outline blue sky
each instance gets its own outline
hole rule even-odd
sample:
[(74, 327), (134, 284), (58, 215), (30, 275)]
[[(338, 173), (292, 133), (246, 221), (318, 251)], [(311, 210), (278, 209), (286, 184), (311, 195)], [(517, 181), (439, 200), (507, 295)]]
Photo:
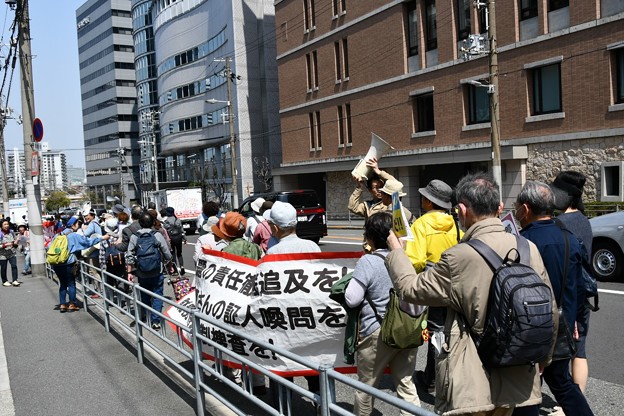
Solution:
[[(83, 4), (86, 0), (64, 0), (60, 1), (40, 0), (29, 0), (31, 28), (35, 105), (35, 116), (42, 120), (44, 127), (44, 141), (49, 142), (51, 150), (66, 152), (68, 165), (85, 167), (83, 137), (75, 14), (77, 8)], [(7, 120), (5, 131), (5, 144), (7, 151), (16, 147), (23, 151), (23, 139), (22, 126), (18, 125), (15, 120)], [(8, 105), (14, 109), (14, 115), (21, 115), (21, 91), (19, 71), (19, 65), (15, 65)], [(2, 44), (8, 44), (10, 35), (10, 26), (16, 14), (2, 1), (0, 5), (0, 24), (2, 24)], [(7, 46), (1, 46), (0, 51), (2, 66), (8, 51)], [(3, 92), (6, 96), (7, 85)]]

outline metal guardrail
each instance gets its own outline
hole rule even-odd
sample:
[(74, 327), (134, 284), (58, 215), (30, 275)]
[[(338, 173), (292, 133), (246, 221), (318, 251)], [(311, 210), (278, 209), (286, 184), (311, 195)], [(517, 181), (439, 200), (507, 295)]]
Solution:
[[(338, 383), (363, 392), (397, 409), (417, 415), (435, 415), (429, 411), (335, 371), (330, 365), (321, 364), (294, 354), (289, 351), (249, 335), (242, 331), (214, 319), (194, 308), (185, 307), (165, 297), (157, 295), (134, 283), (130, 293), (120, 289), (128, 281), (80, 261), (80, 282), (82, 287), (77, 287), (77, 292), (83, 294), (83, 306), (86, 312), (92, 307), (104, 315), (105, 330), (111, 333), (111, 322), (126, 329), (129, 334), (133, 333), (138, 363), (144, 364), (146, 347), (158, 355), (189, 381), (194, 390), (196, 401), (195, 412), (199, 415), (206, 414), (206, 395), (210, 395), (233, 413), (242, 416), (250, 413), (242, 408), (254, 406), (271, 415), (291, 415), (295, 413), (294, 398), (306, 399), (314, 404), (317, 414), (324, 416), (335, 415), (353, 415), (353, 413), (336, 403), (334, 386)], [(253, 343), (264, 349), (289, 359), (307, 368), (318, 372), (320, 379), (320, 393), (316, 394), (280, 376), (210, 339), (201, 333), (202, 321)], [(140, 301), (142, 292), (163, 301), (163, 309), (170, 305), (190, 317), (191, 326), (183, 325)], [(252, 376), (254, 372), (269, 378), (273, 401), (273, 406), (253, 394)], [(235, 360), (242, 364), (242, 383), (238, 384), (227, 376), (223, 360)], [(242, 401), (229, 399), (206, 379), (207, 374), (232, 390)], [(151, 313), (158, 315), (163, 323), (168, 323), (173, 330), (170, 335), (166, 325), (162, 325), (160, 330), (153, 330), (148, 319)], [(193, 367), (191, 372), (166, 349), (172, 350), (186, 359), (192, 361)], [(209, 351), (214, 358), (214, 365), (207, 364), (203, 358), (203, 351)], [(46, 265), (48, 277), (52, 279), (53, 271), (50, 265)], [(105, 277), (100, 279), (90, 275), (90, 271)], [(89, 293), (98, 295), (99, 299), (90, 298)], [(185, 343), (184, 338), (191, 341), (192, 348)], [(146, 317), (146, 322), (139, 319), (143, 313)]]

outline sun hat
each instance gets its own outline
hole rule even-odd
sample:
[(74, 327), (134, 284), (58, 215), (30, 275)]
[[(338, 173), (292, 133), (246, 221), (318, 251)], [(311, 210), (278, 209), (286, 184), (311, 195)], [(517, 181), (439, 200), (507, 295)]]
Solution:
[(216, 216), (210, 216), (205, 222), (202, 226), (202, 228), (205, 232), (209, 232), (213, 231), (210, 229), (219, 222), (219, 218)]
[(267, 210), (263, 213), (263, 217), (269, 222), (274, 224), (281, 228), (287, 228), (296, 226), (297, 222), (297, 216), (296, 209), (289, 203), (285, 203), (281, 201), (277, 201), (272, 205), (271, 209)]
[(251, 207), (254, 212), (258, 214), (260, 214), (261, 209), (262, 205), (265, 201), (265, 199), (261, 197), (260, 197), (256, 199), (251, 203)]
[(451, 205), (452, 189), (449, 185), (444, 182), (440, 180), (435, 179), (430, 181), (425, 188), (419, 188), (419, 193), (433, 203), (439, 207), (447, 209), (451, 209)]
[(246, 229), (246, 218), (237, 212), (228, 212), (224, 217), (220, 219), (218, 223), (212, 226), (211, 230), (214, 234), (222, 239), (227, 239), (229, 240), (243, 236)]
[(387, 194), (391, 196), (393, 193), (397, 192), (399, 193), (399, 197), (405, 196), (407, 194), (402, 191), (403, 189), (403, 185), (400, 181), (393, 179), (388, 179), (384, 184), (383, 188), (379, 189), (381, 190), (379, 191)]

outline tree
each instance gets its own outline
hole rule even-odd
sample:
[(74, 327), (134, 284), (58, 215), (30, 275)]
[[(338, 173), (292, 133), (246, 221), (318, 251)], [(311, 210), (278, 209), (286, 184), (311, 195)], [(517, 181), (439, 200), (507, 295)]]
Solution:
[(58, 211), (62, 208), (67, 207), (71, 204), (71, 200), (68, 198), (66, 193), (62, 191), (53, 191), (50, 195), (46, 201), (45, 206), (47, 211)]

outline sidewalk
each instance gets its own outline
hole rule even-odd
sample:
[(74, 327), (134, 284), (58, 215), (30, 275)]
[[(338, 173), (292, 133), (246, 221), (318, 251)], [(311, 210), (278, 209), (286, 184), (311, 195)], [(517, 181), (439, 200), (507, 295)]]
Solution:
[[(134, 347), (106, 332), (100, 320), (84, 311), (61, 313), (56, 309), (58, 304), (58, 287), (55, 282), (44, 276), (24, 277), (20, 275), (21, 287), (0, 287), (0, 318), (2, 338), (0, 342), (0, 415), (35, 415), (54, 414), (73, 415), (96, 414), (135, 415), (194, 415), (194, 399), (177, 386), (155, 366), (139, 364), (136, 359)], [(23, 259), (18, 257), (18, 268)], [(3, 358), (8, 365), (3, 365)]]
[(364, 217), (353, 216), (350, 220), (327, 220), (327, 229), (355, 229), (359, 230), (364, 228)]

